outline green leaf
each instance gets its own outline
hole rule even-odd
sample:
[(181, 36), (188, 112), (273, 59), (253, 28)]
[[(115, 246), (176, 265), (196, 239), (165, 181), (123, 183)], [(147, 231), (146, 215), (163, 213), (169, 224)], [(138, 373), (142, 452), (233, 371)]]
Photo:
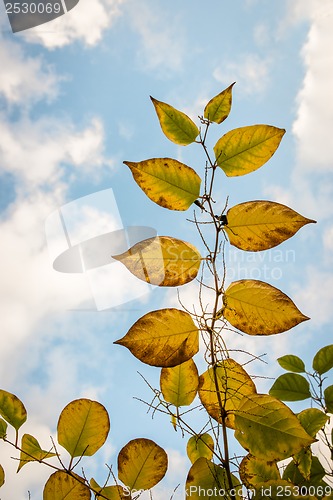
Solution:
[(291, 355), (286, 355), (279, 358), (277, 360), (281, 367), (288, 371), (293, 372), (300, 373), (305, 372), (305, 365), (303, 361), (297, 356), (293, 355), (289, 354)]
[(134, 324), (123, 338), (113, 343), (122, 345), (128, 348), (134, 356), (144, 363), (154, 366), (165, 367), (172, 367), (183, 363), (193, 357), (199, 351), (199, 332), (191, 316), (187, 312), (173, 308), (151, 311), (142, 317)]
[(242, 460), (239, 467), (239, 471), (240, 477), (245, 486), (250, 489), (259, 487), (261, 484), (265, 483), (270, 480), (280, 480), (280, 474), (276, 462), (267, 462), (267, 461), (248, 454)]
[(234, 414), (237, 410), (242, 399), (246, 396), (256, 392), (256, 388), (251, 378), (244, 369), (244, 368), (231, 358), (227, 358), (218, 365), (216, 369), (216, 375), (220, 397), (219, 399), (217, 392), (214, 375), (214, 371), (211, 367), (200, 376), (199, 396), (202, 403), (209, 415), (220, 423), (222, 422), (220, 404), (220, 400), (222, 404), (222, 409), (226, 414), (224, 421), (228, 427), (234, 428)]
[(270, 395), (284, 401), (300, 401), (311, 397), (309, 382), (301, 375), (294, 373), (287, 373), (278, 377), (271, 388), (269, 392)]
[[(124, 500), (128, 498), (129, 498), (128, 492), (122, 487), (118, 485), (107, 486), (103, 487), (99, 486), (97, 482), (92, 478), (90, 481), (90, 485), (92, 489), (93, 487), (94, 492), (98, 492), (98, 493), (103, 495), (103, 497), (108, 499), (111, 500)], [(98, 495), (97, 498), (101, 498)]]
[(197, 435), (191, 437), (188, 441), (187, 446), (187, 454), (192, 464), (194, 464), (198, 458), (203, 457), (210, 461), (213, 457), (214, 447), (214, 442), (212, 437), (207, 433), (203, 434)]
[(17, 472), (19, 472), (23, 466), (27, 463), (31, 461), (41, 461), (52, 457), (57, 455), (48, 451), (42, 450), (36, 438), (28, 434), (24, 434), (22, 438), (20, 458), (20, 462), (18, 467)]
[(333, 385), (327, 387), (324, 391), (325, 404), (328, 412), (331, 413), (333, 413)]
[(101, 446), (105, 443), (110, 427), (109, 416), (104, 406), (97, 402), (89, 399), (79, 399), (71, 402), (64, 408), (60, 415), (57, 428), (58, 430), (58, 443), (65, 448), (72, 457), (91, 456), (96, 453)]
[(6, 438), (7, 433), (7, 429), (8, 425), (4, 420), (0, 418), (0, 439), (2, 439)]
[(228, 116), (230, 112), (232, 103), (232, 89), (235, 83), (234, 81), (230, 86), (214, 97), (209, 101), (205, 108), (204, 113), (204, 118), (208, 120), (219, 124), (223, 122)]
[(249, 201), (235, 206), (229, 209), (227, 213), (227, 223), (223, 228), (227, 234), (231, 244), (240, 249), (247, 251), (260, 251), (269, 249), (278, 245), (291, 237), (304, 225), (316, 221), (308, 219), (286, 206), (281, 204), (269, 201)]
[(235, 415), (235, 437), (239, 442), (250, 454), (262, 459), (269, 461), (278, 461), (289, 457), (299, 452), (303, 448), (312, 444), (315, 440), (306, 433), (298, 419), (293, 413), (285, 404), (271, 396), (259, 394), (251, 394), (243, 398)]
[(218, 140), (214, 148), (217, 165), (221, 167), (227, 176), (238, 176), (247, 174), (258, 169), (268, 161), (276, 151), (285, 132), (285, 130), (266, 125), (253, 125), (232, 130), (228, 132)]
[(185, 146), (194, 142), (199, 133), (199, 129), (191, 119), (184, 113), (178, 110), (165, 102), (159, 101), (151, 97), (163, 132), (169, 140), (179, 145)]
[(91, 496), (90, 489), (84, 483), (85, 480), (81, 477), (73, 473), (70, 475), (63, 471), (57, 471), (51, 475), (45, 485), (43, 493), (43, 500), (90, 500)]
[(148, 439), (141, 438), (130, 441), (123, 447), (118, 456), (118, 477), (129, 490), (146, 490), (151, 488), (161, 481), (166, 473), (168, 465), (168, 460), (166, 452), (154, 442)]
[(317, 457), (313, 456), (312, 461), (310, 473), (310, 479), (306, 480), (301, 473), (293, 460), (287, 466), (283, 474), (283, 479), (287, 480), (291, 482), (295, 485), (302, 486), (325, 486), (322, 480), (325, 475), (325, 471), (323, 467)]
[[(225, 500), (230, 500), (232, 496), (228, 493), (229, 489), (227, 474), (223, 466), (217, 465), (203, 457), (200, 457), (194, 462), (189, 471), (186, 482), (186, 498), (190, 498), (194, 500), (202, 500), (202, 498), (209, 498), (209, 500), (216, 500), (220, 499)], [(236, 494), (232, 497), (239, 499), (243, 498), (241, 495), (241, 486), (238, 480), (235, 476), (231, 475), (233, 486)]]
[(5, 483), (5, 473), (3, 468), (0, 464), (0, 487), (4, 485), (3, 484)]
[(322, 348), (318, 351), (314, 357), (313, 362), (313, 369), (322, 375), (323, 374), (330, 370), (333, 366), (333, 345), (329, 345)]
[(283, 332), (310, 318), (301, 313), (291, 299), (280, 290), (264, 282), (256, 280), (240, 280), (231, 283), (225, 292), (223, 299), (224, 305), (224, 310), (223, 315), (232, 326), (250, 335), (270, 335)]
[(139, 186), (150, 199), (158, 205), (171, 210), (183, 211), (188, 209), (195, 200), (199, 197), (200, 191), (201, 179), (192, 168), (174, 159), (166, 158), (154, 158), (135, 163), (126, 161), (123, 162), (130, 168), (134, 179)]
[(172, 404), (177, 407), (191, 405), (197, 393), (199, 382), (199, 377), (197, 368), (193, 359), (190, 359), (174, 367), (166, 368), (161, 368), (160, 385), (164, 400)]
[(178, 239), (166, 236), (157, 236), (159, 237), (149, 238), (138, 243), (122, 254), (112, 256), (115, 260), (119, 261), (135, 276), (145, 282), (162, 287), (167, 286), (181, 286), (193, 280), (197, 276), (201, 262), (201, 256), (197, 249), (189, 243)]
[(306, 480), (310, 480), (311, 475), (312, 457), (313, 459), (312, 453), (310, 447), (306, 447), (308, 448), (305, 448), (295, 455), (294, 454), (293, 460), (299, 471), (304, 478)]
[(16, 431), (23, 425), (27, 418), (27, 413), (25, 408), (23, 404), (15, 395), (3, 390), (0, 390), (0, 414), (8, 423), (14, 427)]
[(322, 411), (318, 409), (314, 408), (310, 408), (302, 411), (297, 416), (307, 433), (314, 438), (317, 434), (325, 425), (330, 418)]

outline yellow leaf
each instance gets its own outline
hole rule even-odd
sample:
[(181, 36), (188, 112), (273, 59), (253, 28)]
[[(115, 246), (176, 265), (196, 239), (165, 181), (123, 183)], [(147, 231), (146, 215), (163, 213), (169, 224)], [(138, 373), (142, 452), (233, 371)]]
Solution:
[(194, 201), (198, 198), (200, 191), (201, 179), (192, 168), (174, 159), (166, 158), (154, 158), (135, 163), (126, 161), (123, 162), (130, 168), (134, 179), (139, 186), (152, 201), (161, 206), (168, 209), (182, 211), (187, 210)]
[(252, 455), (248, 454), (243, 459), (240, 464), (239, 469), (240, 478), (247, 488), (256, 488), (266, 482), (270, 480), (277, 480), (281, 479), (279, 471), (276, 462), (267, 462), (267, 460), (261, 459)]
[(194, 464), (198, 458), (203, 457), (209, 460), (213, 459), (214, 446), (214, 442), (212, 437), (207, 433), (196, 436), (192, 436), (188, 441), (187, 446), (187, 454), (192, 464)]
[(173, 308), (149, 312), (139, 319), (122, 339), (116, 341), (115, 343), (127, 347), (132, 353), (136, 357), (143, 362), (152, 366), (167, 367), (172, 367), (181, 364), (193, 357), (199, 350), (198, 330), (191, 317), (187, 312)]
[[(94, 492), (98, 492), (98, 493), (103, 495), (103, 498), (106, 498), (110, 500), (124, 500), (128, 498), (129, 498), (128, 492), (122, 487), (118, 485), (106, 486), (103, 487), (99, 486), (97, 482), (92, 478), (90, 481), (90, 485), (92, 489), (93, 487)], [(101, 498), (98, 495), (97, 498)]]
[(215, 156), (217, 165), (221, 167), (227, 176), (238, 176), (247, 174), (258, 169), (268, 161), (276, 151), (285, 132), (285, 130), (266, 125), (255, 125), (238, 128), (230, 131), (220, 138), (214, 147)]
[(283, 403), (269, 395), (255, 394), (251, 394), (243, 398), (235, 415), (235, 437), (239, 442), (250, 454), (267, 461), (278, 461), (290, 457), (298, 452), (302, 449), (312, 444), (315, 440), (306, 433), (295, 414)]
[(206, 106), (204, 112), (204, 118), (208, 120), (219, 124), (223, 122), (227, 118), (229, 114), (231, 109), (232, 99), (232, 89), (235, 83), (234, 81), (228, 88), (224, 90), (216, 96), (211, 99)]
[(264, 282), (256, 280), (239, 280), (230, 284), (224, 295), (224, 316), (231, 325), (250, 335), (268, 335), (280, 333), (285, 331), (304, 321), (310, 319), (301, 313), (291, 299), (278, 289)]
[(118, 477), (129, 490), (146, 490), (151, 488), (161, 481), (165, 475), (168, 467), (168, 458), (166, 452), (152, 440), (140, 438), (131, 441), (123, 447), (118, 456)]
[(148, 283), (159, 286), (179, 286), (187, 283), (191, 281), (196, 277), (200, 267), (201, 261), (201, 256), (197, 249), (189, 243), (178, 239), (166, 236), (158, 236), (141, 241), (122, 254), (111, 256), (116, 260), (124, 264), (129, 271), (138, 278)]
[(91, 456), (96, 453), (106, 440), (110, 427), (109, 416), (104, 406), (97, 402), (87, 399), (80, 399), (70, 402), (63, 410), (59, 418), (58, 425), (58, 443), (65, 448), (72, 457)]
[(199, 134), (199, 129), (191, 119), (187, 115), (166, 103), (155, 99), (151, 97), (163, 132), (169, 140), (179, 145), (187, 145), (193, 143)]
[(0, 464), (0, 488), (5, 482), (5, 473), (3, 468)]
[(6, 438), (7, 434), (7, 430), (8, 426), (7, 422), (1, 418), (0, 419), (0, 439), (2, 439)]
[(172, 404), (177, 407), (190, 405), (193, 401), (197, 393), (199, 382), (198, 370), (193, 359), (189, 359), (189, 360), (174, 367), (168, 368), (161, 368), (160, 385), (164, 400)]
[(233, 491), (234, 495), (232, 496), (228, 493), (230, 489), (228, 482), (227, 474), (225, 470), (221, 465), (217, 465), (203, 457), (200, 457), (194, 462), (189, 471), (186, 482), (186, 498), (190, 498), (193, 500), (202, 500), (202, 498), (206, 498), (210, 500), (230, 500), (231, 498), (242, 499), (240, 483), (236, 477), (232, 475), (232, 481), (234, 486)]
[(43, 500), (90, 500), (91, 496), (89, 487), (84, 484), (84, 479), (81, 477), (73, 473), (70, 475), (63, 471), (57, 471), (51, 475), (45, 485), (43, 493)]
[[(228, 427), (234, 428), (234, 413), (237, 409), (243, 397), (256, 392), (255, 384), (245, 370), (233, 359), (227, 358), (217, 366), (216, 372), (220, 398), (223, 410), (226, 414), (225, 422)], [(216, 389), (213, 367), (209, 369), (200, 376), (199, 395), (201, 402), (210, 416), (219, 422), (222, 422), (220, 406), (218, 395)]]
[(24, 434), (22, 438), (20, 458), (20, 462), (18, 467), (17, 472), (28, 462), (33, 461), (38, 461), (43, 460), (57, 455), (48, 451), (42, 450), (37, 440), (32, 436), (28, 434)]
[(293, 457), (294, 462), (298, 469), (298, 470), (305, 480), (309, 482), (311, 474), (312, 458), (313, 456), (310, 447), (308, 447), (303, 449)]
[(259, 251), (273, 248), (294, 235), (300, 228), (306, 224), (316, 222), (304, 217), (288, 207), (278, 203), (267, 201), (250, 201), (235, 206), (228, 210), (227, 215), (227, 224), (223, 228), (227, 234), (232, 245), (240, 249), (248, 251)]
[(15, 395), (8, 392), (4, 390), (0, 390), (0, 414), (8, 423), (14, 427), (16, 431), (23, 425), (27, 418), (27, 413), (25, 408), (22, 402)]

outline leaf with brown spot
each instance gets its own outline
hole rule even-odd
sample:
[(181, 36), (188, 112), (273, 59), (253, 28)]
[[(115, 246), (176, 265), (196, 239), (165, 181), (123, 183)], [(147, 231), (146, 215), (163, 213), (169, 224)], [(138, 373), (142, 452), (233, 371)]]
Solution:
[(274, 247), (293, 236), (303, 225), (310, 223), (315, 223), (316, 221), (306, 218), (290, 208), (281, 204), (269, 201), (251, 201), (236, 205), (228, 210), (227, 215), (227, 224), (223, 228), (227, 234), (232, 245), (240, 249), (248, 251), (259, 251), (269, 249)]
[(66, 471), (57, 471), (50, 476), (45, 485), (43, 493), (43, 500), (91, 500), (91, 495), (89, 487), (85, 484), (85, 479), (72, 472), (70, 476)]
[(181, 286), (191, 281), (196, 277), (200, 267), (201, 261), (201, 256), (197, 249), (191, 244), (178, 239), (166, 236), (151, 237), (138, 243), (122, 254), (111, 256), (116, 260), (120, 261), (134, 275), (138, 278), (148, 283), (162, 287), (167, 286)]
[(139, 162), (133, 162), (123, 161), (131, 170), (134, 179), (138, 185), (151, 200), (162, 207), (172, 210), (183, 211), (188, 209), (199, 196), (200, 192), (201, 179), (192, 168), (174, 159), (166, 158), (153, 158)]
[(138, 320), (136, 322), (122, 339), (116, 341), (115, 344), (123, 345), (129, 349), (133, 355), (143, 362), (149, 365), (161, 367), (172, 367), (181, 364), (193, 357), (199, 351), (198, 329), (194, 323), (191, 316), (186, 312), (178, 309), (170, 308), (149, 312)]
[(213, 368), (210, 368), (200, 376), (199, 395), (201, 402), (210, 416), (221, 423), (222, 422), (219, 398), (223, 409), (226, 414), (225, 422), (228, 427), (234, 428), (234, 414), (244, 396), (251, 394), (256, 392), (256, 388), (251, 378), (247, 373), (242, 366), (232, 359), (227, 358), (217, 366), (216, 373), (219, 395), (217, 394)]
[(223, 298), (224, 306), (223, 315), (232, 326), (250, 335), (270, 335), (280, 333), (286, 331), (309, 318), (301, 313), (293, 302), (288, 296), (278, 289), (264, 282), (257, 280), (240, 280), (231, 283), (225, 292)]
[(270, 480), (277, 480), (281, 479), (279, 470), (275, 461), (269, 462), (263, 459), (260, 459), (252, 455), (248, 454), (242, 460), (240, 464), (239, 469), (240, 478), (247, 488), (257, 488), (264, 483)]

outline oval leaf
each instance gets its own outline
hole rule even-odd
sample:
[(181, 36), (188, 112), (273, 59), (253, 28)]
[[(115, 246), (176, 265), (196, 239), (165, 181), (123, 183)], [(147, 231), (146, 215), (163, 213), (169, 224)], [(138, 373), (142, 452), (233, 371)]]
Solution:
[(187, 361), (172, 368), (161, 368), (160, 385), (164, 400), (172, 404), (177, 407), (190, 405), (196, 396), (199, 384), (199, 377), (197, 367), (192, 358)]
[[(103, 498), (106, 498), (110, 500), (124, 500), (128, 498), (129, 498), (128, 492), (122, 487), (118, 485), (108, 486), (103, 487), (99, 486), (97, 482), (92, 478), (90, 481), (90, 485), (94, 492), (103, 495)], [(96, 497), (99, 498), (99, 496)]]
[(298, 356), (292, 355), (286, 355), (277, 359), (278, 362), (280, 366), (286, 370), (297, 373), (301, 373), (305, 372), (305, 365), (302, 359), (301, 360)]
[(318, 409), (314, 408), (310, 408), (302, 411), (297, 416), (307, 433), (314, 438), (319, 431), (323, 428), (329, 419), (329, 417), (322, 411)]
[(221, 167), (227, 176), (238, 176), (247, 174), (258, 169), (268, 161), (276, 151), (285, 132), (285, 130), (266, 125), (254, 125), (231, 130), (219, 139), (214, 148), (217, 165)]
[(203, 457), (210, 461), (213, 457), (214, 447), (214, 442), (212, 437), (207, 433), (196, 436), (192, 436), (188, 441), (187, 446), (187, 454), (192, 464), (194, 464), (198, 458)]
[(269, 461), (278, 461), (289, 457), (297, 453), (302, 449), (312, 444), (315, 440), (310, 436), (306, 432), (295, 415), (285, 404), (269, 395), (255, 394), (250, 394), (242, 400), (235, 417), (235, 437), (239, 442), (250, 454), (262, 459)]
[(3, 468), (0, 464), (0, 488), (5, 482), (5, 473)]
[(146, 490), (151, 488), (161, 481), (166, 473), (168, 466), (168, 460), (166, 452), (154, 442), (148, 439), (141, 438), (130, 441), (123, 447), (118, 456), (118, 477), (129, 490)]
[(27, 418), (27, 413), (25, 408), (23, 404), (15, 395), (3, 390), (0, 390), (0, 415), (11, 425), (17, 430), (23, 425)]
[(224, 295), (224, 316), (231, 325), (250, 335), (269, 335), (283, 332), (310, 318), (301, 313), (291, 299), (278, 289), (264, 282), (256, 280), (240, 280), (230, 284)]
[(325, 403), (327, 410), (329, 413), (333, 413), (333, 385), (331, 385), (324, 390), (324, 395)]
[(230, 112), (232, 103), (232, 89), (235, 83), (234, 81), (230, 86), (214, 97), (209, 101), (205, 108), (204, 113), (204, 118), (208, 120), (219, 124), (223, 122), (228, 116)]
[[(199, 457), (189, 470), (186, 482), (186, 498), (190, 498), (194, 500), (202, 500), (202, 498), (209, 498), (209, 500), (217, 500), (219, 499), (228, 500), (232, 497), (228, 493), (229, 488), (227, 474), (225, 470), (222, 466), (217, 465), (203, 457)], [(242, 498), (241, 493), (241, 487), (237, 478), (231, 475), (236, 494), (232, 498)]]
[(90, 489), (84, 483), (85, 480), (81, 477), (73, 473), (70, 475), (63, 471), (57, 471), (51, 475), (45, 485), (43, 493), (43, 500), (90, 500), (91, 496)]
[(96, 453), (101, 446), (105, 443), (110, 427), (109, 416), (104, 406), (97, 402), (89, 399), (79, 399), (71, 402), (64, 408), (60, 415), (57, 428), (58, 432), (58, 443), (65, 448), (72, 457), (91, 456)]
[(7, 433), (7, 429), (8, 425), (1, 417), (0, 419), (0, 439), (2, 439), (6, 438)]
[[(216, 371), (218, 386), (223, 410), (226, 414), (225, 422), (227, 426), (234, 428), (234, 413), (237, 409), (243, 397), (256, 392), (256, 388), (251, 378), (243, 368), (234, 360), (228, 358), (218, 365)], [(215, 383), (214, 373), (213, 368), (210, 368), (200, 376), (199, 395), (201, 401), (209, 415), (220, 423), (222, 422), (220, 405)]]
[(269, 392), (270, 395), (284, 401), (300, 401), (311, 397), (310, 388), (309, 382), (301, 375), (294, 373), (287, 373), (278, 377), (271, 388)]
[(22, 467), (27, 463), (31, 461), (40, 461), (57, 455), (48, 451), (44, 451), (40, 446), (36, 438), (28, 434), (24, 434), (22, 438), (20, 458), (20, 462), (17, 471), (18, 473)]
[(258, 488), (261, 484), (266, 482), (270, 480), (280, 480), (280, 474), (276, 462), (267, 462), (267, 461), (248, 454), (248, 455), (243, 458), (240, 464), (239, 469), (240, 478), (247, 488)]
[(174, 159), (166, 158), (152, 158), (138, 163), (125, 161), (124, 162), (130, 169), (135, 181), (148, 197), (158, 205), (168, 209), (182, 211), (187, 210), (198, 197), (200, 192), (201, 179), (192, 168)]
[(178, 110), (165, 102), (159, 101), (151, 97), (163, 132), (169, 140), (179, 145), (185, 146), (194, 142), (199, 133), (199, 129), (191, 119), (184, 113)]
[(235, 206), (229, 209), (227, 213), (227, 224), (223, 228), (227, 234), (232, 245), (240, 249), (247, 251), (258, 251), (270, 249), (278, 245), (294, 235), (303, 225), (316, 221), (306, 218), (284, 205), (269, 201), (250, 201)]
[(190, 315), (186, 312), (174, 308), (151, 311), (139, 319), (122, 339), (116, 341), (115, 344), (123, 345), (129, 349), (133, 355), (143, 362), (152, 366), (167, 367), (172, 367), (183, 363), (193, 357), (199, 351), (199, 332)]
[(191, 281), (196, 277), (200, 267), (201, 261), (201, 256), (197, 249), (191, 244), (178, 239), (165, 236), (146, 239), (136, 244), (127, 251), (119, 255), (111, 256), (116, 260), (124, 264), (129, 271), (138, 278), (148, 283), (159, 286), (180, 286)]
[(320, 349), (316, 354), (313, 360), (313, 369), (319, 373), (319, 374), (323, 374), (330, 370), (333, 366), (333, 345), (329, 345)]

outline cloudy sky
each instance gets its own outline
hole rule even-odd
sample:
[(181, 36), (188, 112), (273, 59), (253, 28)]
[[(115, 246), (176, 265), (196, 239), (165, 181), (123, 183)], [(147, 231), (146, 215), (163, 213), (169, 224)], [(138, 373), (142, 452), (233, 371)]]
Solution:
[[(333, 143), (331, 138), (333, 67), (332, 53), (333, 35), (333, 7), (330, 0), (243, 0), (177, 1), (147, 0), (82, 0), (70, 13), (40, 27), (13, 34), (2, 3), (0, 7), (0, 232), (1, 236), (0, 285), (1, 336), (0, 365), (0, 387), (17, 395), (25, 402), (29, 417), (24, 430), (38, 437), (43, 447), (49, 446), (49, 436), (55, 432), (58, 415), (67, 402), (80, 397), (96, 398), (107, 407), (112, 422), (109, 442), (94, 459), (83, 462), (87, 476), (103, 481), (107, 473), (104, 462), (116, 464), (117, 451), (129, 440), (139, 436), (153, 439), (169, 451), (170, 471), (153, 498), (168, 498), (176, 485), (184, 480), (190, 465), (185, 455), (186, 442), (162, 415), (152, 419), (133, 395), (148, 401), (152, 396), (137, 371), (158, 386), (158, 370), (146, 367), (113, 341), (123, 336), (134, 321), (150, 310), (177, 304), (176, 291), (136, 288), (115, 264), (83, 273), (63, 273), (55, 270), (52, 262), (72, 244), (128, 226), (149, 226), (149, 231), (182, 238), (201, 245), (192, 225), (185, 220), (193, 213), (172, 213), (153, 204), (135, 184), (123, 160), (136, 161), (159, 156), (173, 156), (202, 172), (204, 160), (196, 146), (182, 149), (167, 141), (159, 129), (149, 94), (187, 112), (195, 120), (209, 99), (235, 81), (233, 108), (229, 119), (213, 135), (212, 142), (230, 128), (258, 123), (274, 125), (288, 130), (277, 153), (265, 167), (247, 177), (228, 179), (222, 174), (217, 179), (220, 209), (229, 195), (229, 206), (255, 198), (282, 202), (319, 223), (305, 227), (290, 241), (256, 259), (227, 250), (226, 261), (233, 279), (248, 277), (266, 280), (292, 297), (302, 312), (313, 319), (288, 332), (269, 339), (250, 339), (230, 334), (230, 347), (236, 349), (244, 348), (256, 354), (267, 353), (268, 366), (251, 366), (254, 374), (278, 375), (277, 356), (296, 352), (310, 363), (313, 352), (331, 342), (333, 272), (333, 179), (332, 175)], [(13, 451), (2, 443), (0, 450), (0, 461), (6, 469), (7, 481), (1, 492), (2, 500), (11, 500), (14, 487), (17, 498), (39, 500), (48, 471), (37, 464), (28, 464), (16, 478)], [(189, 284), (182, 290), (182, 298), (189, 307), (196, 301), (195, 284)]]

